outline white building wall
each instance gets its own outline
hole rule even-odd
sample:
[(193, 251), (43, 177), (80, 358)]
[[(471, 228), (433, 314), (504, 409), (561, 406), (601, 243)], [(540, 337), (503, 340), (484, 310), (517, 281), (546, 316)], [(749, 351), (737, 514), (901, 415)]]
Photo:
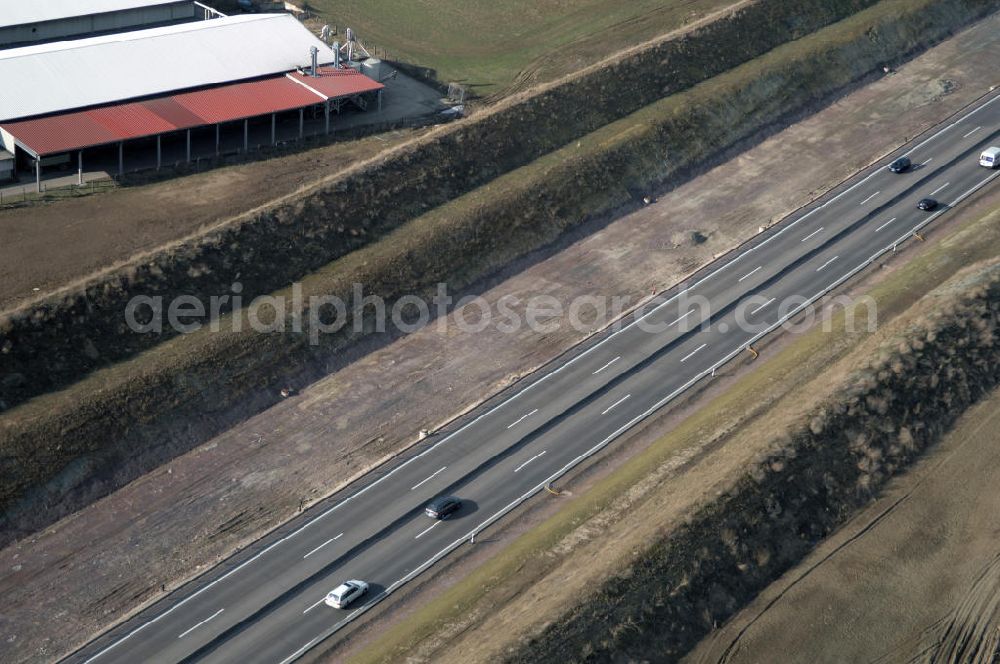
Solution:
[(0, 27), (0, 48), (10, 47), (15, 45), (84, 36), (89, 34), (129, 30), (148, 26), (193, 19), (196, 17), (196, 5), (191, 0), (179, 0), (178, 2), (151, 7), (137, 8), (109, 13), (74, 17), (32, 24)]
[(0, 182), (13, 179), (14, 173), (14, 161), (13, 156), (6, 152), (0, 150)]
[(0, 149), (3, 149), (12, 154), (15, 154), (15, 144), (13, 136), (1, 127), (0, 128)]
[(287, 14), (247, 14), (68, 41), (64, 41), (0, 50), (0, 79), (3, 87), (0, 96), (0, 122), (7, 121), (206, 86), (284, 73), (310, 65), (310, 47), (319, 50), (319, 64), (328, 64), (334, 60), (333, 51), (293, 17)]
[(14, 167), (15, 163), (13, 158), (15, 153), (14, 140), (12, 136), (0, 127), (0, 182), (11, 179), (14, 175)]

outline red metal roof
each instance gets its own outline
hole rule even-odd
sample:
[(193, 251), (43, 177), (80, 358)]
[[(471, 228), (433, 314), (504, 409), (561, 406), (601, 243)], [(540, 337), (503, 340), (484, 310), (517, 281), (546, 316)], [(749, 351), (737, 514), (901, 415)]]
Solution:
[(318, 75), (314, 77), (296, 72), (287, 76), (301, 82), (328, 98), (333, 99), (348, 97), (362, 93), (376, 91), (385, 87), (381, 84), (371, 79), (354, 69), (346, 68), (338, 70), (331, 67), (327, 68), (321, 68), (317, 71)]
[(300, 108), (323, 102), (315, 94), (284, 77), (279, 77), (218, 88), (212, 88), (199, 91), (174, 95), (172, 100), (202, 120), (198, 124), (211, 124)]
[(106, 129), (114, 136), (137, 136), (173, 131), (176, 126), (140, 103), (132, 104), (98, 108), (86, 112), (85, 117)]
[[(83, 148), (156, 135), (205, 125), (209, 125), (306, 107), (324, 102), (324, 98), (343, 97), (380, 89), (384, 86), (353, 70), (335, 71), (327, 68), (316, 78), (295, 74), (226, 85), (134, 102), (116, 104), (97, 108), (2, 124), (2, 128), (14, 136), (17, 141), (39, 155), (57, 154)], [(294, 81), (293, 77), (308, 83), (306, 87)]]

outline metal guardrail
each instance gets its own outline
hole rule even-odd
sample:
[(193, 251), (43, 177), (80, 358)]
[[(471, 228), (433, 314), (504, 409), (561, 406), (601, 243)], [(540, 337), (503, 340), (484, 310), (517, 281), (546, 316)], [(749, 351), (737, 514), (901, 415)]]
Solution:
[(587, 450), (470, 531), (460, 537), (432, 557), (304, 646), (280, 663), (288, 664), (329, 638), (345, 626), (386, 598), (392, 593), (431, 567), (466, 542), (473, 543), (476, 536), (587, 459), (598, 453), (619, 437), (705, 378), (714, 375), (717, 370), (727, 364), (754, 344), (778, 329), (820, 299), (857, 275), (886, 253), (893, 252), (908, 239), (918, 236), (919, 231), (956, 205), (975, 193), (1000, 176), (998, 172), (961, 195), (951, 204), (926, 219), (876, 252), (849, 272), (836, 280), (762, 331), (656, 403), (646, 411), (628, 422), (591, 448)]

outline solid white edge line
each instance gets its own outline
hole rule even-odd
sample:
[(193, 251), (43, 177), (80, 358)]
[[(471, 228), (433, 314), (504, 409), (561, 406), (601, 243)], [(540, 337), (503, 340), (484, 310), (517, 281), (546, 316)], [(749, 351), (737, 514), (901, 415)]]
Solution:
[[(702, 371), (643, 413), (634, 418), (597, 444), (574, 459), (517, 499), (513, 501), (463, 536), (457, 539), (351, 614), (311, 641), (284, 660), (279, 664), (288, 664), (314, 645), (326, 639), (354, 619), (359, 612), (364, 612), (387, 597), (393, 592), (450, 553), (464, 542), (488, 527), (584, 460), (598, 452), (623, 433), (656, 411), (692, 385), (744, 352), (745, 348), (778, 328), (827, 293), (838, 287), (874, 262), (878, 257), (888, 252), (948, 209), (944, 209), (929, 217), (909, 232), (875, 253), (863, 262), (791, 311), (776, 322), (732, 351), (708, 369)], [(951, 208), (1000, 175), (998, 171), (963, 194), (952, 203)]]
[[(274, 542), (232, 570), (198, 590), (177, 604), (143, 624), (84, 661), (83, 664), (89, 664), (104, 654), (170, 613), (256, 560), (280, 544), (308, 528), (394, 474), (406, 466), (462, 432), (493, 412), (512, 402), (544, 381), (568, 367), (680, 296), (738, 262), (744, 257), (757, 250), (797, 225), (819, 210), (855, 189), (880, 173), (882, 169), (876, 167), (874, 171), (821, 205), (810, 210), (795, 220), (785, 223), (772, 235), (760, 243), (744, 251), (725, 264), (717, 268), (687, 288), (679, 291), (649, 312), (634, 320), (560, 366), (549, 372), (484, 413), (475, 418), (422, 452), (407, 460), (381, 477), (307, 522), (294, 531)], [(967, 119), (1000, 99), (1000, 94), (990, 99), (955, 122), (951, 123), (903, 154), (910, 154), (922, 147), (959, 123)], [(952, 206), (993, 178), (991, 177), (959, 198)], [(925, 220), (925, 224), (933, 220), (936, 214)], [(924, 162), (925, 166), (933, 157)]]
[[(946, 126), (907, 152), (909, 154), (917, 150), (952, 128), (966, 120), (987, 107), (999, 99), (1000, 95), (996, 95), (991, 99), (971, 111), (964, 116)], [(924, 164), (928, 163), (933, 157), (924, 162)]]
[(177, 637), (178, 639), (182, 638), (196, 629), (202, 625), (208, 622), (213, 619), (225, 610), (220, 608), (216, 613), (202, 621), (196, 624), (181, 634)]

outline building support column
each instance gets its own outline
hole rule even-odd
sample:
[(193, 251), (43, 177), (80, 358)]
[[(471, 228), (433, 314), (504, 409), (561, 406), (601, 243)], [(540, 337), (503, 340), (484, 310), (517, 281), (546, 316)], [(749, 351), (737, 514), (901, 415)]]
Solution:
[(249, 152), (248, 141), (248, 119), (244, 119), (244, 152)]
[(118, 171), (119, 177), (123, 176), (124, 172), (124, 163), (123, 148), (124, 142), (120, 142), (118, 147), (119, 157), (119, 166)]
[(382, 109), (383, 94), (383, 90), (380, 89), (377, 94), (377, 110), (380, 112)]
[(271, 134), (271, 142), (272, 146), (276, 145), (276, 113), (272, 113)]
[(162, 156), (161, 135), (157, 135), (156, 154), (156, 170), (159, 171), (162, 166)]
[(325, 133), (329, 135), (330, 129), (330, 103), (328, 99), (324, 104), (325, 126)]
[(82, 149), (78, 151), (78, 186), (82, 186), (84, 184), (83, 177), (83, 151)]
[(300, 107), (299, 118), (299, 139), (301, 140), (304, 136), (304, 109)]
[(36, 189), (36, 193), (41, 193), (41, 156), (35, 158)]
[(221, 125), (216, 123), (215, 140), (215, 153), (217, 157), (220, 155), (220, 129)]
[(186, 152), (187, 162), (190, 163), (192, 155), (191, 148), (191, 129), (186, 130)]

